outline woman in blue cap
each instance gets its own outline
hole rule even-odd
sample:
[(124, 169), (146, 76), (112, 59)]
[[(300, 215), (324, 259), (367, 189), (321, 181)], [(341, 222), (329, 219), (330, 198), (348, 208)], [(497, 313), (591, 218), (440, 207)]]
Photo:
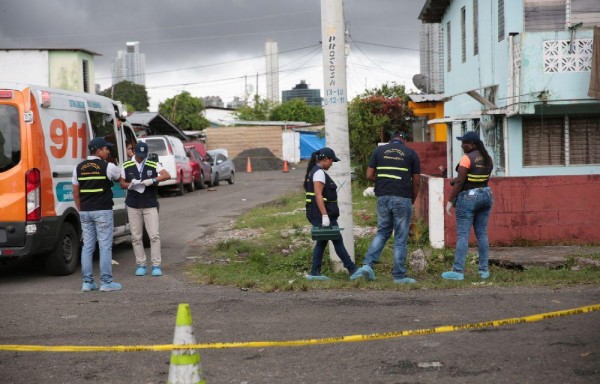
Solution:
[(493, 167), (493, 162), (477, 132), (469, 131), (457, 139), (461, 141), (464, 154), (456, 168), (458, 176), (450, 182), (453, 188), (446, 206), (446, 213), (451, 216), (451, 208), (455, 206), (457, 233), (455, 260), (452, 271), (443, 272), (442, 278), (450, 280), (463, 280), (470, 230), (473, 226), (478, 245), (479, 264), (478, 273), (480, 278), (485, 279), (489, 278), (488, 259), (489, 247), (487, 229), (488, 220), (493, 204), (492, 192), (488, 185)]
[[(308, 164), (304, 182), (304, 186), (306, 193), (306, 215), (311, 224), (315, 227), (321, 227), (338, 226), (337, 219), (339, 216), (339, 208), (337, 202), (337, 186), (333, 180), (325, 171), (329, 169), (333, 163), (339, 161), (334, 152), (331, 148), (325, 147), (312, 154)], [(329, 278), (321, 274), (321, 270), (323, 254), (328, 240), (317, 240), (313, 252), (311, 273), (305, 277), (310, 280), (329, 280)], [(332, 240), (337, 254), (353, 279), (357, 278), (352, 276), (357, 269), (356, 265), (351, 259), (343, 243), (343, 239)]]

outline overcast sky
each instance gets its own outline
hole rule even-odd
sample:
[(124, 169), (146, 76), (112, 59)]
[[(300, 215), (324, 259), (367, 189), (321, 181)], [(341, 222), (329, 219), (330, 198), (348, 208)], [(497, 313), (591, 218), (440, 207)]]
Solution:
[[(111, 64), (118, 50), (124, 50), (127, 41), (138, 41), (146, 59), (146, 86), (151, 99), (150, 110), (156, 110), (158, 103), (184, 90), (197, 97), (219, 95), (226, 104), (236, 96), (243, 97), (247, 83), (256, 91), (258, 73), (258, 94), (266, 97), (265, 60), (265, 43), (269, 38), (279, 43), (280, 91), (290, 88), (305, 79), (311, 88), (323, 89), (322, 64), (320, 42), (321, 37), (320, 0), (15, 0), (0, 2), (0, 48), (82, 48), (101, 54), (95, 58), (96, 82), (104, 89), (111, 85)], [(412, 76), (419, 72), (418, 35), (420, 22), (417, 18), (425, 0), (344, 0), (345, 18), (350, 34), (350, 53), (347, 60), (347, 84), (350, 97), (358, 95), (366, 88), (377, 87), (384, 83), (397, 82), (413, 89)]]

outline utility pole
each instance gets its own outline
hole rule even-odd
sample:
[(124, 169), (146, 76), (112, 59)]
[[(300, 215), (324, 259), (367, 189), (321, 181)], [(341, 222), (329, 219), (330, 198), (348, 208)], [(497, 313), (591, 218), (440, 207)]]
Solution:
[[(350, 155), (348, 122), (345, 44), (345, 25), (343, 11), (343, 0), (321, 0), (322, 42), (324, 90), (325, 130), (327, 146), (333, 149), (341, 161), (334, 164), (328, 172), (337, 184), (338, 204), (340, 209), (339, 226), (343, 228), (342, 235), (345, 246), (353, 261), (355, 260), (353, 230)], [(331, 243), (329, 249), (336, 271), (340, 271), (343, 267)]]

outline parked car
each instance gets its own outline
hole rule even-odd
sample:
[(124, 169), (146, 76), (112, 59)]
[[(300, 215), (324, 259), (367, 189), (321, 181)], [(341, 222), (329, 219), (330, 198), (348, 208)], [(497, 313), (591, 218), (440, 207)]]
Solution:
[(227, 180), (229, 184), (234, 184), (235, 178), (235, 168), (233, 163), (226, 155), (227, 151), (222, 149), (217, 149), (208, 151), (208, 155), (210, 156), (210, 160), (212, 167), (212, 178), (214, 186), (218, 186), (221, 180)]
[(155, 153), (158, 157), (158, 160), (171, 176), (169, 180), (160, 181), (159, 186), (160, 189), (171, 189), (175, 187), (178, 195), (183, 195), (187, 189), (190, 192), (195, 190), (195, 188), (190, 160), (186, 154), (184, 146), (181, 140), (173, 136), (165, 135), (157, 135), (137, 139), (148, 144), (148, 150), (149, 154)]
[(195, 187), (199, 189), (204, 189), (207, 185), (212, 187), (212, 168), (211, 164), (206, 161), (204, 156), (199, 153), (195, 146), (186, 143), (185, 146), (186, 153), (190, 160)]

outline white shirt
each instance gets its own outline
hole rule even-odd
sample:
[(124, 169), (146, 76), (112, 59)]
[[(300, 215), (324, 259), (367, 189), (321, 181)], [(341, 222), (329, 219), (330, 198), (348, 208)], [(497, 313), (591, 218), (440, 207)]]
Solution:
[(326, 184), (326, 180), (325, 173), (323, 169), (318, 169), (313, 175), (313, 182), (320, 182), (324, 184)]
[[(110, 162), (108, 162), (107, 171), (106, 169), (107, 175), (107, 176), (110, 180), (114, 180), (117, 181), (121, 178), (121, 173), (118, 167), (114, 164)], [(74, 185), (79, 185), (79, 183), (77, 179), (77, 167), (73, 170), (72, 183)], [(88, 155), (87, 160), (91, 160), (100, 159), (99, 157), (95, 156), (89, 156)]]

